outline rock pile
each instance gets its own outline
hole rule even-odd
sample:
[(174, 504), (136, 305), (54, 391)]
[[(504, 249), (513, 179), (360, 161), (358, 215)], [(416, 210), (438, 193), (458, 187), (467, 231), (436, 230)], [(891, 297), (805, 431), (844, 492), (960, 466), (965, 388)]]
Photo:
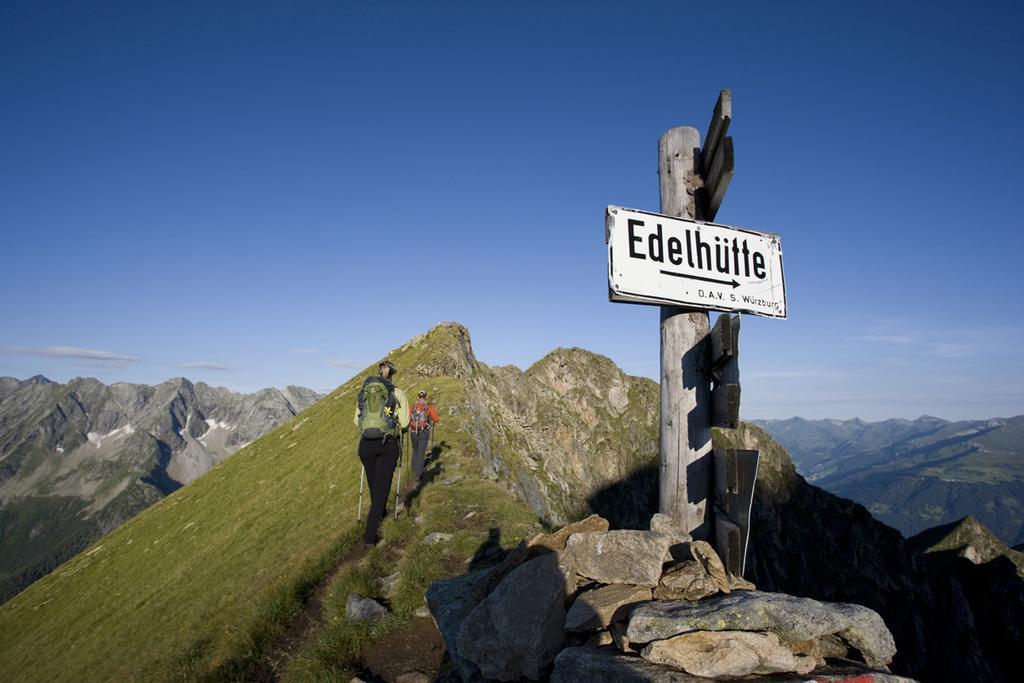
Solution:
[(655, 515), (648, 531), (610, 530), (607, 521), (595, 515), (550, 534), (540, 534), (520, 544), (497, 566), (433, 584), (427, 592), (427, 605), (448, 647), (452, 661), (464, 681), (496, 680), (609, 681), (696, 681), (718, 678), (804, 680), (810, 671), (817, 681), (846, 680), (866, 673), (875, 681), (907, 681), (885, 669), (896, 651), (891, 634), (878, 614), (859, 605), (823, 602), (776, 593), (761, 592), (742, 578), (729, 575), (711, 546), (678, 530), (665, 515)]

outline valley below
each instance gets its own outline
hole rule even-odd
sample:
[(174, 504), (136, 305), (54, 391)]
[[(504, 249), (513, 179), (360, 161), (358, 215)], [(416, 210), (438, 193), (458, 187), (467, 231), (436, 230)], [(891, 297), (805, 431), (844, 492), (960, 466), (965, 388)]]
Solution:
[(876, 518), (896, 528), (907, 538), (929, 528), (971, 515), (1011, 546), (1024, 542), (1024, 416), (953, 422), (925, 416), (914, 420), (891, 420), (870, 423), (859, 420), (764, 420), (754, 421), (788, 449), (799, 472), (817, 486), (864, 505)]

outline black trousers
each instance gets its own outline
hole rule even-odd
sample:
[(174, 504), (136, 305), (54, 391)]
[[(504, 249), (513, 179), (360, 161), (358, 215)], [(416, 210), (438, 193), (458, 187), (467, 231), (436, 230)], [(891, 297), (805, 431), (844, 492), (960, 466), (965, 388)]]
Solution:
[(415, 433), (410, 432), (410, 436), (412, 441), (412, 468), (414, 477), (419, 478), (422, 474), (425, 464), (425, 455), (430, 439), (430, 433), (427, 428)]
[(399, 455), (399, 437), (391, 437), (385, 440), (373, 440), (361, 438), (358, 447), (358, 454), (365, 470), (371, 502), (362, 541), (373, 544), (377, 542), (379, 526), (386, 514), (387, 501), (390, 494), (390, 486)]

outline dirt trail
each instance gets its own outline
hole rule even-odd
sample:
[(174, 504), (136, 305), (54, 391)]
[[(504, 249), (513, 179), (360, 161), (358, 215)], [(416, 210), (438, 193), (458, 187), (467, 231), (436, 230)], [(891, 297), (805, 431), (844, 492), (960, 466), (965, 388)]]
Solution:
[[(361, 655), (365, 665), (375, 674), (389, 681), (397, 674), (417, 670), (436, 674), (445, 653), (443, 641), (431, 618), (414, 618), (410, 623), (383, 637), (381, 643), (370, 641), (364, 645)], [(295, 655), (314, 638), (322, 623), (325, 595), (340, 573), (363, 560), (369, 550), (358, 541), (339, 561), (329, 574), (318, 584), (302, 609), (293, 616), (288, 626), (270, 647), (254, 679), (260, 683), (277, 683)], [(407, 509), (408, 501), (418, 492), (415, 486), (405, 486), (401, 495), (402, 507)], [(388, 547), (388, 552), (402, 552), (403, 547)]]
[(320, 625), (324, 606), (323, 600), (328, 588), (343, 570), (359, 562), (366, 556), (367, 552), (362, 543), (358, 543), (349, 552), (344, 555), (335, 567), (317, 586), (303, 608), (294, 615), (288, 627), (277, 639), (265, 657), (254, 680), (260, 683), (277, 683), (294, 655), (308, 642), (312, 639)]

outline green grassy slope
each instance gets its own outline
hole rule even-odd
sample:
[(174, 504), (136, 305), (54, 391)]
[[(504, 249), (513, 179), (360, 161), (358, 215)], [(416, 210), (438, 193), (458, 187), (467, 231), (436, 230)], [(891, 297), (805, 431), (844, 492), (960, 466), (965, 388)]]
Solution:
[[(368, 369), (286, 424), (235, 454), (193, 483), (172, 494), (0, 607), (0, 669), (10, 681), (86, 680), (157, 680), (244, 675), (246, 663), (258, 654), (282, 618), (356, 538), (355, 511), (360, 471), (355, 451), (357, 436), (352, 420), (356, 393)], [(456, 407), (456, 414), (445, 418), (439, 433), (446, 450), (472, 463), (473, 441), (461, 427), (466, 353), (459, 345), (469, 345), (457, 326), (442, 325), (390, 354), (400, 369), (398, 385), (411, 394), (423, 385), (444, 407)], [(532, 527), (532, 518), (495, 483), (473, 479), (463, 485), (487, 490), (463, 492), (487, 502), (487, 510), (455, 540), (458, 551), (481, 545), (496, 524), (504, 544), (512, 544)], [(455, 569), (452, 559), (443, 557), (423, 568), (419, 580), (411, 570), (404, 589), (413, 594), (438, 572)], [(409, 539), (432, 530), (421, 524)], [(444, 493), (423, 494), (420, 505)], [(505, 505), (515, 510), (491, 515)], [(432, 523), (451, 527), (440, 517)]]
[(178, 655), (202, 644), (212, 664), (236, 651), (247, 635), (246, 626), (259, 618), (258, 611), (309, 564), (319, 558), (352, 520), (346, 509), (355, 489), (354, 428), (351, 424), (352, 387), (347, 385), (288, 424), (246, 448), (192, 484), (161, 501), (0, 608), (0, 667), (18, 680), (48, 680), (147, 679), (172, 674)]

